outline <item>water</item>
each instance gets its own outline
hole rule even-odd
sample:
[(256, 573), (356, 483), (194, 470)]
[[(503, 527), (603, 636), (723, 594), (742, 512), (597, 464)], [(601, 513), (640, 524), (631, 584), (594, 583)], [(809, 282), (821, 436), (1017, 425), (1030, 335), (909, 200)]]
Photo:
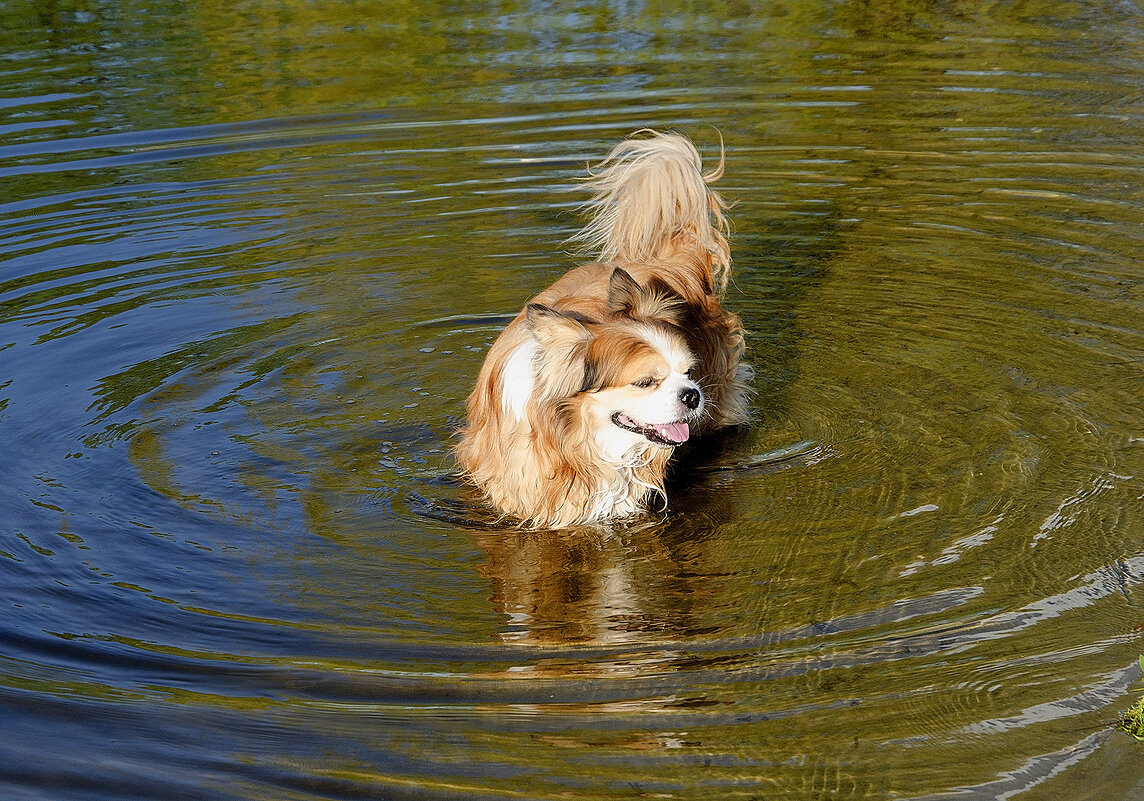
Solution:
[[(0, 10), (0, 433), (9, 446), (0, 467), (0, 792), (6, 799), (933, 798), (1134, 799), (1144, 794), (1141, 747), (1111, 727), (1138, 685), (1144, 560), (1144, 293), (1142, 289), (1144, 17), (1136, 3), (1034, 3), (1019, 4), (724, 3), (686, 11), (655, 4), (258, 4), (17, 3)], [(526, 533), (486, 524), (449, 476), (448, 447), (485, 349), (509, 314), (573, 263), (560, 244), (577, 227), (575, 179), (619, 138), (642, 125), (687, 132), (713, 157), (725, 139), (737, 271), (726, 304), (743, 315), (758, 382), (753, 426), (696, 448), (663, 517), (609, 531)]]

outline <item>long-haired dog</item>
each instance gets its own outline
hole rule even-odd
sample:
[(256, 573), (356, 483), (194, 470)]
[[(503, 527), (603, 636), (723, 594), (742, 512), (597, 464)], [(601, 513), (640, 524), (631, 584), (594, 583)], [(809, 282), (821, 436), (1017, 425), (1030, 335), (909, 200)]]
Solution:
[(731, 270), (724, 200), (707, 185), (722, 176), (723, 162), (705, 174), (695, 146), (681, 135), (643, 131), (620, 143), (588, 178), (590, 220), (578, 237), (598, 258), (575, 268), (531, 300), (491, 346), (467, 405), (468, 418), (454, 452), (460, 467), (493, 506), (528, 526), (557, 528), (626, 518), (643, 513), (654, 498), (665, 501), (664, 484), (668, 461), (676, 447), (693, 435), (746, 422), (750, 368), (741, 362), (745, 344), (740, 320), (719, 304)]

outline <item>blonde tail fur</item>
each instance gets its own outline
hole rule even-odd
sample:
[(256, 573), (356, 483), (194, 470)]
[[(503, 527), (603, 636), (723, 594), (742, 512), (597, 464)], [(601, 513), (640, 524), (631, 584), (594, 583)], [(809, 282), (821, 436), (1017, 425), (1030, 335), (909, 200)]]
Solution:
[(710, 254), (713, 283), (718, 292), (724, 290), (730, 273), (731, 258), (727, 240), (728, 224), (723, 213), (727, 206), (718, 193), (707, 186), (722, 177), (724, 162), (722, 147), (718, 166), (704, 174), (700, 156), (693, 144), (681, 135), (645, 129), (617, 145), (586, 179), (586, 185), (593, 195), (583, 206), (589, 214), (589, 223), (575, 238), (601, 262), (653, 262), (668, 258), (685, 242)]

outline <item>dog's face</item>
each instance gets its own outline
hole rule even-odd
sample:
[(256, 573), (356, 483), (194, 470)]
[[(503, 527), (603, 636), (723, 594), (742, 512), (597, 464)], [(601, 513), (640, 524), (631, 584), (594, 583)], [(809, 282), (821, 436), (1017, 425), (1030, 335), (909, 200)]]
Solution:
[[(557, 410), (562, 426), (588, 428), (579, 434), (590, 436), (603, 456), (618, 463), (635, 452), (647, 452), (649, 445), (667, 449), (684, 443), (690, 436), (690, 423), (704, 414), (705, 398), (692, 374), (698, 364), (676, 324), (673, 310), (678, 298), (653, 289), (645, 291), (633, 283), (612, 290), (616, 301), (608, 318), (601, 322), (564, 314), (536, 304), (527, 310), (527, 323), (533, 337), (529, 349), (535, 385), (529, 387), (530, 401)], [(620, 295), (627, 290), (633, 303), (625, 306)], [(625, 274), (613, 284), (631, 280)]]
[(586, 354), (582, 406), (593, 423), (596, 440), (604, 452), (617, 458), (646, 442), (659, 447), (674, 447), (686, 441), (690, 436), (689, 423), (703, 414), (705, 402), (702, 391), (692, 376), (696, 359), (679, 335), (651, 324), (625, 323), (602, 332), (589, 343)]

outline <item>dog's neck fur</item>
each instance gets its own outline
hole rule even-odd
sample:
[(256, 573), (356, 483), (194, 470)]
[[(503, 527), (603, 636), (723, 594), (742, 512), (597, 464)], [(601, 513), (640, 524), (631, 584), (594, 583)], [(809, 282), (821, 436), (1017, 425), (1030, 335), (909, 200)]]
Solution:
[[(646, 510), (648, 496), (663, 497), (666, 463), (674, 449), (638, 443), (621, 454), (609, 453), (579, 418), (583, 410), (574, 404), (549, 409), (530, 401), (515, 423), (510, 420), (511, 411), (498, 404), (487, 409), (490, 414), (501, 418), (496, 425), (473, 425), (474, 447), (495, 448), (500, 458), (476, 464), (473, 478), (485, 486), (491, 503), (531, 526), (557, 528), (633, 516)], [(480, 474), (496, 462), (508, 468), (496, 476)]]

